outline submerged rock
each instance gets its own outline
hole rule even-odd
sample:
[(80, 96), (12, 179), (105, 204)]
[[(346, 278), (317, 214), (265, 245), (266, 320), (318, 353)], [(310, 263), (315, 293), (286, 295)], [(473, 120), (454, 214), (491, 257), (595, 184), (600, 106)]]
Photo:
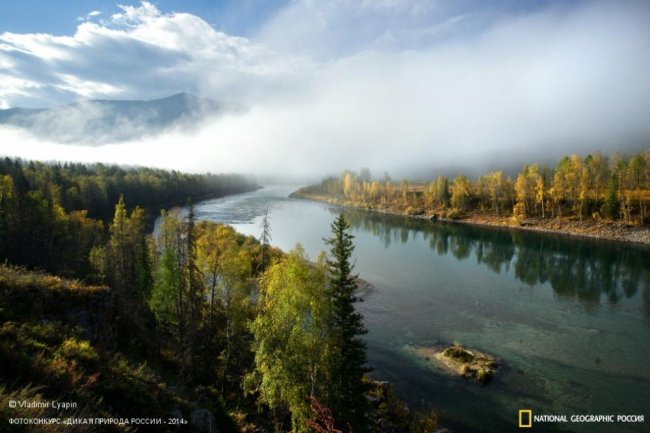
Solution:
[(437, 348), (418, 348), (417, 352), (429, 361), (438, 363), (447, 369), (455, 372), (465, 378), (475, 380), (482, 384), (490, 383), (501, 363), (497, 357), (472, 349), (465, 348), (458, 344), (454, 344), (441, 349)]

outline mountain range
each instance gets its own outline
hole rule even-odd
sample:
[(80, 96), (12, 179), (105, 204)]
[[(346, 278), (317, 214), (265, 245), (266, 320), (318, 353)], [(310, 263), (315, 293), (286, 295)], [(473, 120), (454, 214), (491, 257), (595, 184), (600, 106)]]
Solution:
[(96, 145), (128, 141), (158, 134), (172, 128), (191, 129), (206, 118), (221, 112), (223, 107), (213, 100), (199, 97), (186, 93), (180, 93), (168, 97), (151, 100), (89, 100), (48, 108), (18, 108), (0, 109), (0, 124), (9, 125), (25, 130), (40, 139), (62, 143)]

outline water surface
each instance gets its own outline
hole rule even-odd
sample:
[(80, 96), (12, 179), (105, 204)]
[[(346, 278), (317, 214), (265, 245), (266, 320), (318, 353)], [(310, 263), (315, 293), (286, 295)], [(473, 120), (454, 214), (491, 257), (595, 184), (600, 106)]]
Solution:
[[(230, 224), (239, 231), (259, 238), (262, 214), (269, 208), (273, 244), (288, 251), (299, 241), (313, 259), (325, 247), (321, 239), (329, 236), (330, 222), (342, 211), (351, 224), (355, 240), (356, 272), (375, 287), (358, 306), (365, 318), (369, 359), (375, 378), (393, 382), (402, 398), (419, 407), (437, 407), (443, 412), (443, 423), (459, 431), (503, 432), (516, 430), (517, 409), (528, 408), (539, 414), (644, 414), (647, 421), (650, 416), (650, 249), (633, 245), (555, 235), (416, 220), (337, 208), (326, 204), (287, 198), (293, 187), (278, 186), (240, 195), (205, 201), (196, 205), (196, 217)], [(502, 357), (506, 365), (490, 385), (483, 387), (435, 368), (413, 353), (413, 347), (456, 342)], [(534, 431), (624, 432), (650, 431), (650, 420), (643, 424), (612, 425), (574, 424), (537, 425)]]

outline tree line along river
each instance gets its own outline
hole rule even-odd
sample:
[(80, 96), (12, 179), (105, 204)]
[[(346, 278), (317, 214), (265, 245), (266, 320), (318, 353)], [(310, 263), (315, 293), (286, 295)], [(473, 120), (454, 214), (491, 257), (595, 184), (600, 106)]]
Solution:
[[(650, 247), (512, 230), (425, 221), (334, 207), (326, 204), (288, 198), (294, 186), (269, 186), (254, 192), (196, 203), (197, 218), (230, 224), (243, 233), (259, 237), (261, 218), (268, 207), (272, 231), (272, 244), (288, 251), (299, 241), (313, 260), (325, 246), (322, 239), (330, 235), (330, 222), (342, 211), (350, 223), (355, 240), (356, 272), (373, 286), (359, 305), (369, 332), (366, 337), (373, 378), (391, 381), (401, 397), (416, 407), (441, 409), (441, 423), (459, 432), (500, 432), (516, 430), (518, 409), (532, 409), (534, 413), (557, 414), (644, 414), (648, 420), (650, 404)], [(417, 355), (414, 348), (456, 342), (502, 357), (504, 366), (487, 387), (449, 374)], [(623, 424), (557, 423), (543, 425), (543, 431), (610, 432), (648, 431), (648, 423)]]

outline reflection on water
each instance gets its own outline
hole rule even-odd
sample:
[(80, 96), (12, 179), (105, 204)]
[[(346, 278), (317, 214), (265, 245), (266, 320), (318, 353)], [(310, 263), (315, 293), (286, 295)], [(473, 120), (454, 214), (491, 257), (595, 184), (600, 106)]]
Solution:
[[(495, 432), (516, 431), (517, 408), (532, 408), (538, 413), (566, 414), (595, 413), (644, 413), (650, 420), (650, 250), (625, 244), (521, 231), (431, 222), (362, 211), (346, 210), (320, 203), (289, 199), (290, 187), (273, 187), (245, 194), (201, 202), (194, 208), (199, 218), (231, 224), (239, 231), (259, 238), (261, 216), (270, 207), (273, 244), (287, 251), (300, 241), (312, 258), (322, 250), (334, 215), (343, 211), (355, 236), (356, 272), (376, 287), (358, 307), (365, 317), (369, 358), (375, 378), (392, 381), (403, 398), (416, 405), (441, 409), (444, 423), (458, 432)], [(456, 341), (502, 357), (506, 365), (490, 386), (482, 387), (437, 370), (413, 354), (408, 347)], [(571, 425), (545, 426), (544, 431), (609, 432), (647, 432), (647, 425)]]
[(603, 298), (614, 305), (622, 298), (630, 298), (636, 295), (642, 285), (645, 313), (650, 317), (650, 254), (639, 253), (644, 249), (627, 244), (573, 238), (567, 236), (512, 230), (475, 227), (466, 224), (438, 223), (356, 210), (344, 210), (345, 217), (355, 229), (362, 230), (380, 238), (386, 249), (396, 242), (404, 244), (421, 236), (438, 255), (452, 254), (458, 261), (474, 257), (477, 263), (485, 266), (497, 274), (511, 269), (518, 280), (531, 286), (548, 282), (559, 297), (579, 299), (586, 307), (600, 304)]

